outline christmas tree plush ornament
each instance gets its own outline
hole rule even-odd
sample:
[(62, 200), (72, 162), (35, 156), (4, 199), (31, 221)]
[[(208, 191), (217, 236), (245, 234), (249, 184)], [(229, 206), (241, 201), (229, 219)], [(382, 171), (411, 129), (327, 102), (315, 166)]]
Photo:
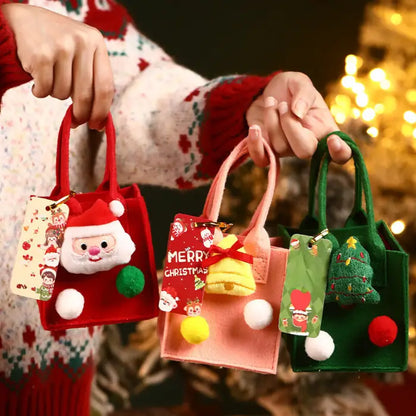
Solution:
[(375, 304), (380, 301), (380, 295), (372, 286), (373, 271), (369, 254), (356, 237), (350, 236), (341, 247), (333, 252), (329, 269), (328, 278), (328, 283), (326, 297), (326, 302), (336, 302), (343, 306), (364, 303)]
[(256, 286), (252, 269), (253, 257), (246, 252), (242, 244), (235, 235), (229, 234), (218, 243), (218, 245), (213, 244), (209, 252), (209, 256), (202, 263), (204, 267), (208, 267), (208, 273), (206, 281), (205, 292), (213, 294), (223, 294), (237, 296), (249, 296), (255, 292)]

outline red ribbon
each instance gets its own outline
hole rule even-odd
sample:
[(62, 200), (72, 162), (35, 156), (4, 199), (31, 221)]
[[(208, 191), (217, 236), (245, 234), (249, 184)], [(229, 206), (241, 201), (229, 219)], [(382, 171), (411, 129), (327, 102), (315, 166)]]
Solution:
[(228, 257), (248, 263), (253, 265), (253, 256), (247, 253), (241, 252), (237, 250), (242, 248), (243, 244), (238, 240), (230, 247), (225, 249), (220, 247), (216, 245), (212, 245), (209, 251), (209, 257), (203, 260), (202, 265), (203, 267), (207, 267), (218, 262), (223, 259)]

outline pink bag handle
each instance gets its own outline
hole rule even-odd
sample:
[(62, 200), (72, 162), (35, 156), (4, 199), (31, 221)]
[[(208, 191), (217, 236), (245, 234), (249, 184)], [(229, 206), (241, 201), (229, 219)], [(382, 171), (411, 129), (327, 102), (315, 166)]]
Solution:
[[(218, 219), (227, 177), (232, 167), (239, 161), (248, 155), (248, 151), (247, 138), (244, 138), (233, 150), (223, 163), (212, 183), (206, 199), (202, 215), (211, 221), (216, 222)], [(243, 235), (246, 235), (252, 228), (263, 228), (267, 219), (268, 213), (272, 202), (277, 179), (280, 168), (276, 161), (275, 156), (268, 143), (262, 137), (262, 141), (268, 155), (270, 162), (270, 167), (268, 175), (268, 185), (265, 193), (255, 212), (249, 225)]]
[[(276, 161), (275, 156), (268, 143), (262, 137), (262, 141), (268, 155), (270, 162), (270, 167), (268, 175), (268, 183), (266, 191), (256, 210), (248, 227), (240, 236), (244, 239), (244, 246), (247, 252), (253, 255), (254, 259), (253, 264), (253, 271), (256, 282), (266, 283), (267, 281), (270, 253), (271, 250), (270, 239), (264, 227), (273, 198), (277, 178), (280, 170), (280, 166)], [(219, 213), (228, 174), (233, 165), (248, 154), (247, 138), (238, 144), (223, 163), (221, 167), (213, 181), (207, 196), (202, 216), (214, 222), (218, 220)]]
[[(51, 194), (51, 197), (62, 198), (70, 193), (69, 172), (69, 143), (72, 118), (72, 104), (67, 110), (62, 122), (58, 136), (58, 140), (56, 162), (56, 185)], [(116, 158), (115, 147), (115, 131), (111, 114), (110, 112), (107, 117), (106, 128), (107, 145), (106, 166), (103, 183), (98, 187), (98, 190), (108, 189), (112, 199), (120, 199), (119, 192), (119, 186), (117, 180)]]

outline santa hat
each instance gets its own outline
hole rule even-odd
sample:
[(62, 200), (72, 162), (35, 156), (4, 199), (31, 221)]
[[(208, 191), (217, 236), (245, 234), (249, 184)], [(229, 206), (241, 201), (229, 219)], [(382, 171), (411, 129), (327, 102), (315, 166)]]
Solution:
[(45, 253), (46, 254), (57, 254), (57, 248), (56, 250), (55, 246), (52, 245), (48, 247)]
[(122, 215), (124, 212), (124, 208), (121, 202), (117, 200), (112, 201), (109, 205), (99, 198), (92, 206), (81, 214), (76, 216), (71, 216), (68, 220), (64, 238), (77, 238), (98, 236), (108, 234), (115, 234), (124, 233), (124, 230), (117, 217)]
[(164, 292), (169, 295), (172, 296), (173, 299), (178, 300), (180, 299), (177, 296), (177, 292), (175, 288), (171, 286), (167, 286), (162, 289), (162, 293)]
[(40, 270), (40, 274), (41, 276), (46, 272), (50, 272), (54, 275), (56, 276), (56, 268), (45, 265), (43, 265)]

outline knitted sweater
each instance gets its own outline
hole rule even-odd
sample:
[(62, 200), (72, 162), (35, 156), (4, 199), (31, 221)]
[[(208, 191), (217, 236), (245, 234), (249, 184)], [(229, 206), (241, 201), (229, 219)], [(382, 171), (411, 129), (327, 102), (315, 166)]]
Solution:
[[(60, 123), (70, 100), (60, 101), (52, 98), (36, 99), (31, 93), (31, 77), (23, 71), (18, 60), (13, 34), (0, 11), (0, 95), (2, 102), (0, 118), (0, 234), (2, 238), (0, 270), (0, 415), (79, 416), (88, 415), (90, 387), (93, 374), (93, 355), (99, 341), (99, 331), (96, 327), (53, 332), (41, 329), (36, 301), (10, 294), (8, 286), (28, 195), (47, 195), (53, 187), (54, 178), (56, 139)], [(114, 75), (116, 93), (112, 109), (117, 135), (118, 180), (122, 184), (135, 182), (181, 188), (190, 188), (204, 183), (213, 175), (229, 152), (246, 134), (245, 113), (254, 98), (270, 79), (254, 76), (227, 76), (208, 81), (176, 63), (158, 46), (138, 32), (125, 9), (112, 0), (15, 0), (47, 8), (98, 28), (105, 37)], [(104, 149), (99, 150), (94, 174), (89, 175), (88, 128), (84, 125), (72, 131), (70, 151), (71, 163), (71, 187), (78, 191), (88, 190), (103, 177)], [(0, 4), (11, 1), (0, 0)]]

